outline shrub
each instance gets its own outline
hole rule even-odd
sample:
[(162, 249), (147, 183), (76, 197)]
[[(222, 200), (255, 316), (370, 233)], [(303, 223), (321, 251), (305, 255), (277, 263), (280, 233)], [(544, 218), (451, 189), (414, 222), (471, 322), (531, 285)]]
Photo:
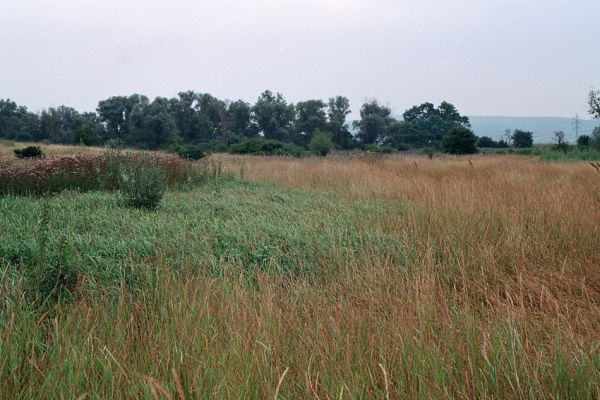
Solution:
[(14, 152), (17, 158), (40, 158), (44, 157), (44, 154), (42, 150), (39, 146), (29, 146), (22, 149), (15, 149)]
[(309, 149), (315, 154), (319, 156), (325, 156), (332, 150), (334, 146), (332, 140), (328, 134), (317, 129), (314, 134), (309, 144)]
[(150, 209), (152, 210), (157, 208), (166, 190), (166, 186), (167, 174), (161, 166), (158, 157), (147, 154), (142, 154), (137, 162), (127, 162), (120, 166), (119, 189), (124, 198), (126, 204), (132, 207)]
[(581, 147), (586, 147), (590, 145), (591, 139), (589, 135), (582, 135), (577, 138), (577, 145)]
[(477, 138), (472, 131), (464, 127), (456, 127), (442, 137), (442, 148), (446, 153), (457, 154), (472, 154), (477, 153), (478, 150), (476, 144)]
[(248, 154), (272, 156), (272, 155), (283, 156), (301, 157), (305, 153), (304, 149), (298, 146), (280, 141), (261, 138), (254, 138), (252, 139), (244, 139), (237, 143), (232, 144), (229, 149), (230, 152), (236, 154)]
[(408, 144), (404, 143), (399, 143), (395, 146), (396, 150), (403, 152), (401, 151), (408, 151), (410, 148)]
[(511, 139), (514, 146), (518, 148), (529, 148), (533, 146), (533, 132), (523, 131), (518, 129), (513, 132)]
[(396, 149), (394, 147), (387, 145), (379, 147), (379, 151), (380, 153), (387, 154), (395, 153), (396, 151)]
[(207, 154), (203, 145), (180, 145), (175, 148), (175, 151), (181, 158), (189, 160), (193, 160), (195, 161), (204, 158)]
[(491, 138), (487, 136), (481, 136), (480, 138), (479, 136), (477, 143), (477, 147), (482, 148), (504, 148), (508, 147), (508, 145), (504, 140), (496, 141)]

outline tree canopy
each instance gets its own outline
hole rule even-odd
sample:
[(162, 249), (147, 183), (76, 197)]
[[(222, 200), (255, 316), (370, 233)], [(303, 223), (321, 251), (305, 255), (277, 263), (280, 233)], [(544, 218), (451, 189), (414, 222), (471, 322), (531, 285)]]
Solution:
[(531, 132), (521, 130), (517, 129), (513, 133), (511, 137), (512, 144), (516, 147), (521, 148), (527, 148), (533, 146), (533, 133)]
[[(436, 107), (431, 102), (413, 106), (404, 112), (401, 119), (394, 118), (391, 107), (374, 99), (366, 101), (361, 105), (359, 119), (348, 121), (351, 111), (349, 98), (337, 96), (325, 100), (312, 99), (291, 103), (281, 94), (267, 90), (259, 96), (254, 104), (241, 100), (222, 100), (208, 93), (183, 91), (173, 98), (156, 97), (152, 100), (141, 94), (113, 96), (99, 101), (95, 111), (82, 113), (68, 106), (50, 107), (35, 113), (9, 99), (0, 100), (0, 138), (27, 141), (45, 141), (53, 143), (95, 145), (124, 145), (137, 148), (154, 149), (191, 145), (210, 151), (227, 149), (248, 139), (278, 140), (308, 149), (316, 132), (321, 132), (316, 143), (331, 142), (333, 147), (339, 149), (366, 148), (381, 148), (403, 150), (430, 147), (442, 150), (451, 146), (450, 142), (463, 134), (462, 140), (471, 141), (469, 119), (459, 113), (455, 106), (445, 101)], [(532, 145), (531, 133), (515, 131), (512, 138), (513, 145), (519, 147)], [(504, 142), (496, 142), (488, 137), (481, 137), (478, 143), (480, 147), (500, 147), (509, 145)], [(590, 94), (590, 105), (595, 104), (596, 95)]]
[(455, 106), (447, 102), (442, 102), (437, 108), (431, 103), (425, 103), (408, 109), (403, 115), (403, 121), (400, 125), (393, 140), (394, 144), (405, 143), (413, 147), (434, 146), (441, 142), (443, 136), (447, 134), (455, 128), (459, 127), (470, 128), (470, 123), (468, 117), (460, 115)]

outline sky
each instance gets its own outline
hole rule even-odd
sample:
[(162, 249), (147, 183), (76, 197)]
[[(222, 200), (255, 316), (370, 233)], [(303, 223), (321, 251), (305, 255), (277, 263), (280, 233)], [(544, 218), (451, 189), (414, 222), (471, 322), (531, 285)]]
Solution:
[(377, 98), (398, 114), (413, 105), (428, 102), (450, 101), (465, 115), (561, 116), (570, 117), (577, 113), (587, 117), (586, 98), (591, 87), (600, 88), (600, 7), (596, 0), (183, 0), (0, 0), (0, 98), (10, 98), (34, 111), (50, 106), (67, 105), (83, 111), (94, 111), (99, 100), (115, 95), (141, 94), (170, 97), (187, 90), (213, 94), (220, 98), (253, 102), (266, 89), (283, 93), (290, 102), (344, 95), (350, 98), (355, 116), (364, 100)]

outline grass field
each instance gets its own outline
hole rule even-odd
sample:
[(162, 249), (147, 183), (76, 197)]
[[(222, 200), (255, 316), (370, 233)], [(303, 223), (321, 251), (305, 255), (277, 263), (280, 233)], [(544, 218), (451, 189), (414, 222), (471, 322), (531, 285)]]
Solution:
[[(234, 177), (179, 191), (169, 191), (155, 212), (122, 207), (116, 193), (67, 191), (49, 198), (0, 196), (0, 398), (316, 398), (320, 399), (397, 398), (600, 398), (600, 175), (586, 163), (548, 163), (524, 156), (422, 157), (412, 156), (291, 159), (213, 155)], [(57, 303), (40, 307), (30, 301), (30, 292), (43, 289), (35, 278), (42, 267), (54, 272), (49, 278), (62, 279), (61, 271), (71, 271), (77, 277)]]

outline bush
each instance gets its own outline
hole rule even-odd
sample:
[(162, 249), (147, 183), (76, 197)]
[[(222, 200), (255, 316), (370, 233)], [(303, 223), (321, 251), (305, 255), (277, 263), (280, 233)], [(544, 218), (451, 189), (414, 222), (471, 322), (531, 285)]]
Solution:
[(496, 141), (491, 138), (487, 136), (481, 136), (480, 138), (479, 136), (477, 143), (477, 147), (482, 148), (504, 148), (508, 147), (508, 145), (504, 140)]
[(511, 139), (514, 146), (518, 148), (529, 148), (533, 146), (533, 132), (523, 131), (518, 129), (513, 132)]
[(396, 150), (397, 150), (401, 152), (404, 151), (408, 151), (410, 148), (408, 144), (404, 143), (399, 143), (395, 146)]
[(252, 139), (244, 139), (241, 141), (230, 146), (229, 151), (235, 154), (247, 154), (273, 156), (273, 155), (280, 156), (285, 156), (300, 157), (306, 153), (304, 149), (298, 146), (280, 141), (261, 138), (254, 138)]
[(591, 139), (589, 135), (582, 135), (577, 138), (577, 145), (581, 147), (586, 147), (590, 145)]
[(17, 158), (22, 158), (20, 159), (29, 158), (41, 158), (45, 156), (42, 150), (39, 146), (29, 146), (22, 149), (15, 149), (14, 152)]
[(189, 160), (193, 160), (195, 161), (204, 158), (207, 154), (204, 147), (201, 145), (180, 145), (175, 148), (175, 151), (181, 158)]
[(457, 154), (472, 154), (477, 153), (478, 150), (476, 144), (477, 138), (471, 130), (463, 127), (456, 127), (442, 137), (442, 148), (446, 153)]
[(314, 134), (309, 144), (309, 149), (315, 154), (319, 156), (326, 156), (334, 147), (333, 143), (330, 138), (328, 134), (317, 129)]
[(132, 207), (150, 209), (152, 210), (157, 208), (166, 190), (166, 184), (167, 176), (157, 157), (147, 154), (143, 154), (137, 162), (125, 163), (120, 167), (119, 189), (124, 198), (126, 204)]

